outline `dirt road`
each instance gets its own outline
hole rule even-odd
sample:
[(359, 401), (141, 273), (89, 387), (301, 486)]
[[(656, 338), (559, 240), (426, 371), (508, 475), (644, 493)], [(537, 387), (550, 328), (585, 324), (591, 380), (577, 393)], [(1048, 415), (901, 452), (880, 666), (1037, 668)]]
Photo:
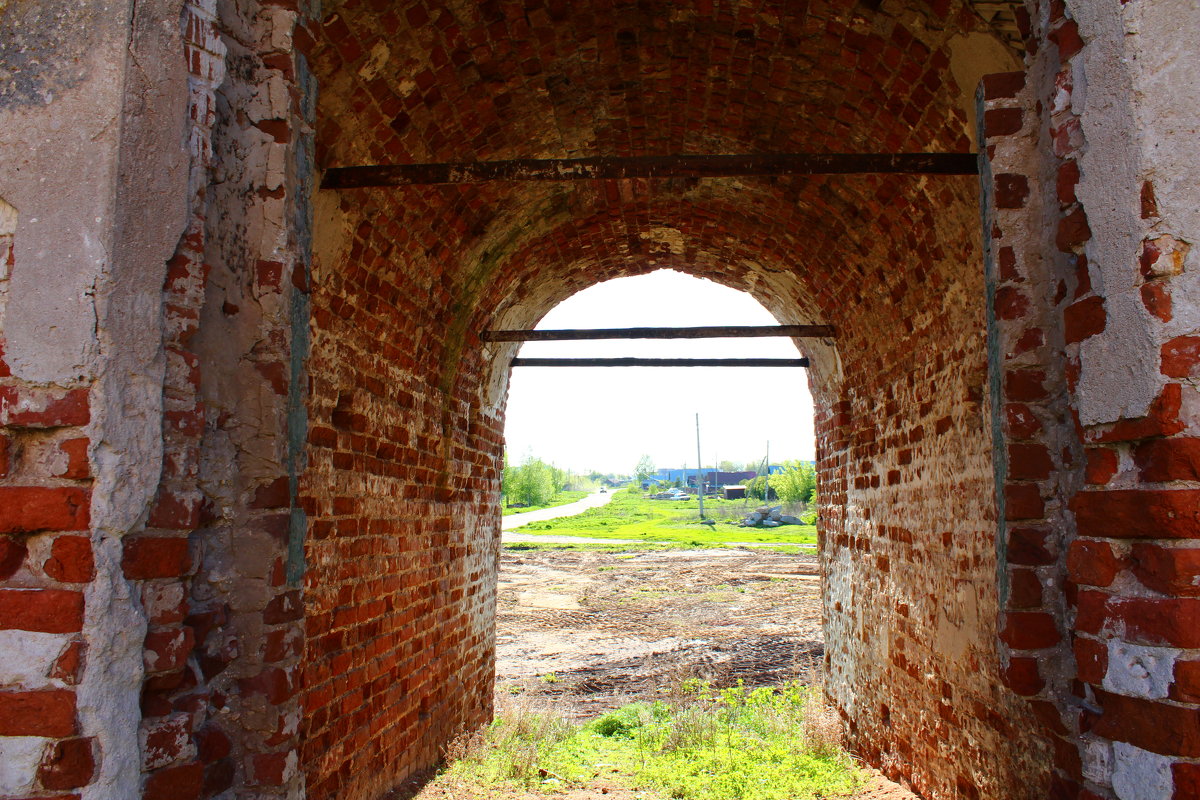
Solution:
[[(795, 677), (815, 679), (823, 654), (818, 562), (814, 554), (793, 555), (744, 549), (633, 552), (503, 551), (497, 615), (498, 662), (496, 687), (498, 706), (549, 707), (580, 720), (635, 701), (658, 699), (686, 678), (708, 679), (715, 685), (772, 685)], [(633, 791), (598, 778), (594, 784), (553, 793), (476, 790), (435, 782), (416, 794), (416, 800), (645, 800), (662, 796), (645, 790)], [(874, 773), (869, 783), (851, 800), (920, 800), (916, 795)]]

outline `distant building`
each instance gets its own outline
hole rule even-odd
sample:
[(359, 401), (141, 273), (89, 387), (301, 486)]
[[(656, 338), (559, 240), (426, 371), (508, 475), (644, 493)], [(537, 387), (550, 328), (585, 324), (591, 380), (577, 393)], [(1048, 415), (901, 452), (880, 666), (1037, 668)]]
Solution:
[[(680, 482), (684, 487), (697, 487), (697, 474), (702, 473), (704, 485), (708, 491), (716, 491), (716, 487), (737, 484), (757, 477), (757, 471), (721, 471), (708, 468), (702, 469), (686, 467), (682, 468), (663, 468), (642, 483), (644, 488), (648, 488), (651, 483), (671, 483)], [(777, 474), (783, 472), (785, 468), (781, 465), (773, 464), (769, 467), (769, 474)]]

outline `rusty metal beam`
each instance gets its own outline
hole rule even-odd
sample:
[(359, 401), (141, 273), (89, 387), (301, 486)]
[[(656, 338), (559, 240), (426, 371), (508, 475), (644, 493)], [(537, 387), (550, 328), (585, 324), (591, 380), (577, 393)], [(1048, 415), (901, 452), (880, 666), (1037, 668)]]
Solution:
[(594, 329), (520, 330), (488, 330), (481, 333), (481, 340), (489, 342), (570, 341), (612, 339), (682, 339), (787, 337), (796, 338), (828, 338), (834, 336), (834, 326), (822, 325), (779, 325), (775, 326), (730, 326)]
[(848, 154), (793, 154), (683, 155), (554, 159), (522, 159), (495, 161), (338, 167), (326, 170), (321, 188), (330, 189), (476, 183), (503, 181), (556, 181), (641, 178), (700, 178), (821, 174), (903, 173), (907, 174), (978, 175), (977, 155), (970, 153), (852, 153)]
[(759, 358), (725, 359), (716, 358), (670, 359), (646, 358), (522, 358), (518, 357), (511, 360), (511, 367), (809, 367), (809, 358), (785, 359)]

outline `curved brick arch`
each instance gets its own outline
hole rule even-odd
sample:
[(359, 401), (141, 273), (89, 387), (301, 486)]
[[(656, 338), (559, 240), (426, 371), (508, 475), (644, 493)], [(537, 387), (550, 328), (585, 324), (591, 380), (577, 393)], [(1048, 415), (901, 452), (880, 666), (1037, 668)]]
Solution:
[[(559, 299), (602, 278), (670, 265), (752, 292), (783, 321), (835, 323), (840, 336), (815, 351), (831, 693), (861, 754), (937, 798), (1039, 797), (1178, 800), (1200, 794), (1197, 477), (1198, 253), (1200, 78), (1178, 66), (1196, 62), (1195, 3), (1100, 0), (765, 0), (761, 2), (332, 0), (322, 9), (289, 0), (156, 0), (118, 14), (89, 0), (50, 33), (28, 29), (60, 0), (29, 0), (17, 16), (0, 14), (0, 40), (35, 41), (48, 71), (87, 41), (86, 80), (31, 99), (0, 90), (0, 189), (38, 245), (18, 250), (0, 330), (0, 637), (16, 646), (0, 649), (0, 794), (214, 798), (299, 796), (373, 800), (436, 759), (448, 736), (490, 714), (497, 488), (505, 380), (504, 353), (480, 345), (477, 332), (494, 323), (529, 324)], [(587, 182), (318, 192), (321, 169), (359, 163), (661, 153), (971, 150), (977, 108), (983, 132), (983, 194), (967, 178), (770, 178)]]
[[(829, 584), (830, 686), (860, 751), (932, 793), (1009, 791), (1030, 776), (1045, 779), (1037, 745), (1012, 746), (1007, 723), (1027, 713), (1015, 697), (998, 694), (995, 517), (986, 385), (983, 255), (976, 180), (968, 178), (845, 177), (504, 184), (351, 191), (318, 197), (308, 463), (302, 487), (309, 516), (303, 761), (311, 796), (369, 797), (370, 783), (352, 779), (381, 761), (353, 742), (370, 741), (400, 773), (428, 762), (445, 736), (490, 714), (495, 510), (509, 346), (483, 346), (478, 334), (489, 327), (529, 325), (565, 297), (600, 280), (670, 266), (751, 292), (782, 320), (836, 324), (837, 343), (816, 345), (814, 374), (825, 525), (823, 549)], [(626, 7), (613, 18), (582, 5), (377, 8), (347, 3), (333, 8), (314, 31), (310, 58), (322, 88), (316, 126), (319, 165), (562, 155), (813, 150), (966, 150), (971, 142), (951, 66), (955, 36), (986, 29), (967, 9), (938, 17), (922, 7), (900, 15), (790, 3), (767, 6), (743, 18), (698, 6)], [(381, 553), (398, 573), (363, 561), (356, 553)], [(937, 741), (955, 742), (956, 759), (936, 757)], [(389, 686), (367, 655), (382, 652)], [(350, 719), (332, 712), (349, 702), (360, 708)]]

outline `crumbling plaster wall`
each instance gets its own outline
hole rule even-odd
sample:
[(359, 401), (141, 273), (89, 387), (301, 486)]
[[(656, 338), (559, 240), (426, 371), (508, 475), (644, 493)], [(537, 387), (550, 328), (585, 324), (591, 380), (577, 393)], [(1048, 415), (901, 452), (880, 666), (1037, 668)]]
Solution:
[(1002, 652), (1007, 686), (1027, 698), (1054, 746), (1054, 792), (1090, 798), (1175, 800), (1200, 793), (1196, 635), (1197, 493), (1197, 294), (1189, 241), (1195, 236), (1196, 79), (1183, 65), (1196, 62), (1195, 43), (1177, 34), (1196, 20), (1194, 3), (1030, 3), (1032, 31), (1027, 75), (1000, 76), (985, 88), (990, 207), (994, 382), (999, 394), (996, 425), (1006, 446), (996, 459), (1004, 523), (1001, 529)]
[(1200, 233), (1200, 189), (1195, 178), (1200, 150), (1200, 81), (1194, 68), (1200, 53), (1194, 37), (1179, 34), (1200, 26), (1200, 8), (1194, 2), (1067, 3), (1063, 26), (1076, 25), (1082, 48), (1070, 60), (1069, 111), (1078, 122), (1078, 200), (1090, 233), (1084, 245), (1096, 307), (1067, 321), (1078, 330), (1074, 400), (1087, 458), (1086, 489), (1071, 502), (1078, 528), (1069, 578), (1080, 587), (1074, 624), (1082, 701), (1092, 725), (1082, 733), (1082, 783), (1095, 794), (1120, 800), (1184, 798), (1200, 794), (1200, 637), (1196, 632), (1200, 483), (1195, 437), (1200, 433), (1200, 277), (1194, 245)]
[(185, 225), (187, 153), (184, 144), (186, 96), (177, 5), (159, 2), (14, 3), (0, 7), (0, 190), (17, 215), (0, 345), (0, 534), (6, 554), (3, 629), (0, 746), (5, 764), (0, 794), (72, 788), (91, 798), (135, 795), (138, 790), (138, 700), (145, 622), (121, 573), (122, 537), (142, 523), (153, 497), (161, 451), (161, 293), (165, 265)]
[[(1085, 427), (1145, 415), (1164, 381), (1158, 370), (1159, 332), (1141, 297), (1142, 276), (1138, 264), (1145, 238), (1162, 237), (1161, 248), (1193, 282), (1197, 257), (1188, 246), (1200, 229), (1200, 188), (1187, 176), (1200, 150), (1195, 132), (1200, 129), (1200, 80), (1188, 66), (1196, 53), (1191, 43), (1168, 36), (1172, 30), (1189, 29), (1200, 19), (1200, 9), (1188, 1), (1068, 3), (1068, 8), (1088, 46), (1072, 64), (1071, 110), (1077, 115), (1086, 146), (1079, 157), (1080, 179), (1076, 190), (1093, 234), (1087, 246), (1094, 286), (1103, 297), (1109, 326), (1080, 344), (1081, 372), (1078, 390), (1080, 421)], [(1142, 214), (1142, 186), (1151, 182), (1158, 210), (1154, 220)], [(1169, 322), (1168, 331), (1190, 332), (1197, 325), (1194, 311)]]

